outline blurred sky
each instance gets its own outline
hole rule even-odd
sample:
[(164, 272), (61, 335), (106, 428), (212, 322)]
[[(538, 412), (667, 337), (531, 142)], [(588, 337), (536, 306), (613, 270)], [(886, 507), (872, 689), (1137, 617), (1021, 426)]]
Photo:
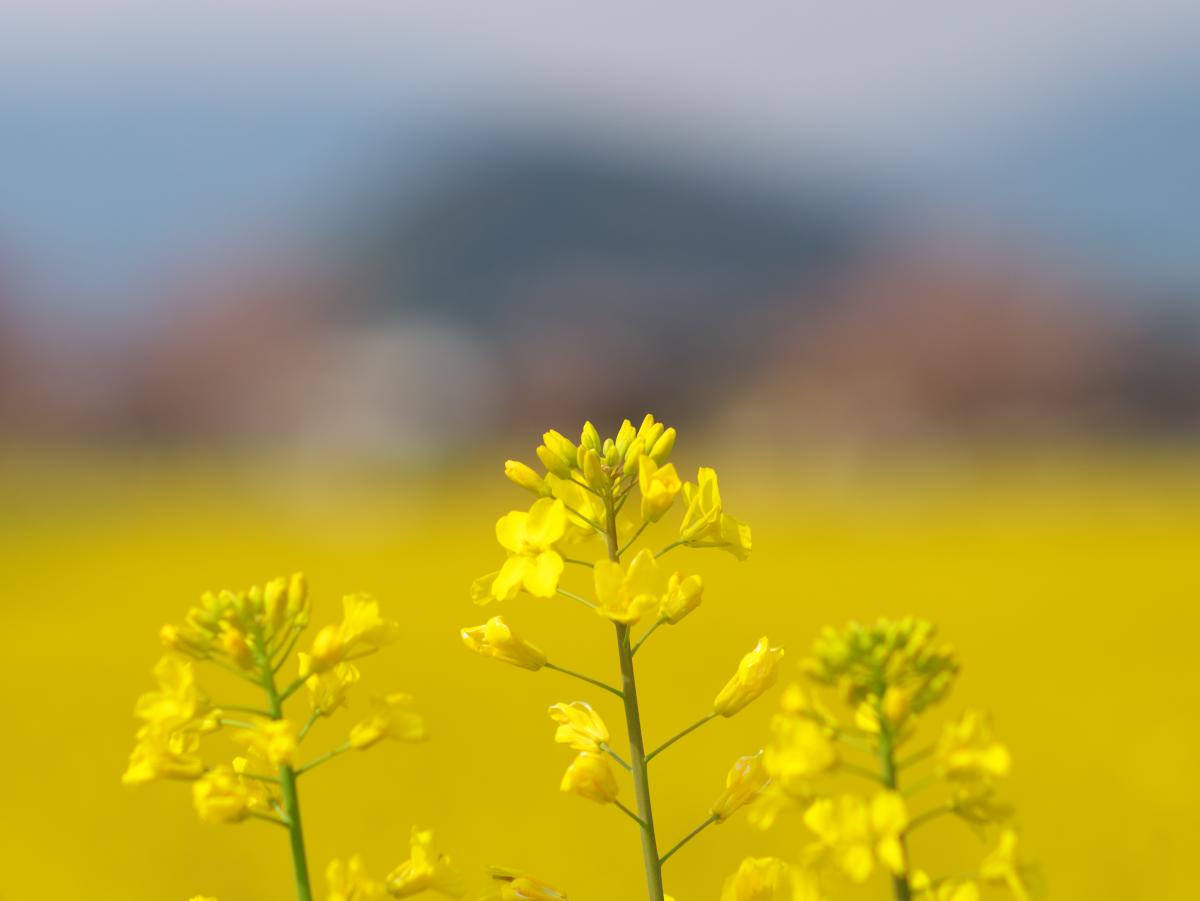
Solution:
[(1099, 257), (1119, 275), (1164, 291), (1189, 290), (1200, 282), (1191, 250), (1200, 234), (1193, 162), (1200, 147), (1200, 8), (1193, 2), (938, 2), (566, 4), (525, 0), (495, 6), (455, 3), (283, 3), (65, 2), (7, 3), (0, 44), (0, 267), (40, 311), (92, 311), (106, 318), (165, 298), (148, 287), (170, 270), (252, 241), (268, 244), (305, 236), (305, 222), (330, 217), (354, 191), (368, 191), (370, 171), (420, 169), (471, 134), (540, 130), (724, 175), (780, 183), (816, 173), (909, 191), (909, 212), (984, 218), (1000, 229), (1044, 231), (1064, 254)]

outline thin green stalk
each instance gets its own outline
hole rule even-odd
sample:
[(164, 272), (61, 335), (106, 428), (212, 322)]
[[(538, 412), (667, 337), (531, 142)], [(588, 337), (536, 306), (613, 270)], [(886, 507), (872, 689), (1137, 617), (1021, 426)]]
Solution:
[(593, 610), (596, 610), (596, 604), (584, 597), (568, 590), (558, 587), (556, 590), (558, 594), (577, 602)]
[[(895, 761), (891, 725), (880, 709), (878, 715), (880, 724), (879, 743), (879, 753), (882, 781), (886, 788), (894, 791), (898, 790), (898, 769)], [(892, 881), (896, 901), (911, 901), (911, 888), (908, 880), (907, 871), (908, 850), (903, 832), (899, 838), (903, 858), (906, 868), (905, 872), (893, 876)], [(882, 690), (878, 695), (882, 697)]]
[(607, 744), (601, 744), (600, 748), (606, 753), (624, 769), (629, 773), (631, 770), (631, 766)]
[(614, 799), (613, 804), (620, 810), (637, 823), (642, 829), (646, 829), (646, 824), (639, 816), (618, 800)]
[(641, 525), (621, 548), (617, 552), (618, 557), (624, 554), (641, 535), (650, 523), (649, 520), (645, 520)]
[(707, 827), (718, 820), (717, 816), (713, 814), (685, 836), (664, 855), (659, 861), (660, 866), (664, 864), (678, 851)]
[(672, 542), (661, 549), (654, 555), (656, 559), (661, 557), (671, 550), (686, 543), (684, 539), (679, 539)]
[(660, 617), (640, 638), (633, 646), (632, 653), (635, 655), (640, 648), (653, 633), (661, 626), (667, 622), (666, 617)]
[[(282, 765), (280, 769), (279, 782), (284, 812), (285, 824), (288, 828), (297, 901), (313, 901), (296, 784), (296, 773), (290, 765)], [(265, 654), (260, 652), (259, 661), (263, 687), (267, 695), (268, 707), (272, 719), (283, 719), (282, 705), (283, 698), (276, 688), (273, 666)]]
[(623, 697), (623, 693), (619, 690), (601, 681), (577, 672), (547, 661), (544, 665), (547, 668), (573, 677), (581, 680), (607, 691), (619, 697)]
[[(629, 626), (621, 623), (615, 623), (622, 684), (622, 697), (625, 710), (632, 772), (638, 813), (641, 824), (640, 834), (649, 901), (665, 901), (661, 868), (655, 834), (651, 799), (637, 693)], [(605, 500), (607, 525), (606, 534), (609, 559), (618, 563), (620, 557), (614, 500), (611, 492)]]
[(349, 750), (351, 746), (349, 742), (345, 742), (322, 754), (296, 769), (295, 774), (297, 777), (306, 773), (336, 756)]
[(716, 717), (717, 713), (709, 713), (674, 736), (648, 754), (646, 758), (647, 763), (678, 741), (695, 730), (699, 728)]

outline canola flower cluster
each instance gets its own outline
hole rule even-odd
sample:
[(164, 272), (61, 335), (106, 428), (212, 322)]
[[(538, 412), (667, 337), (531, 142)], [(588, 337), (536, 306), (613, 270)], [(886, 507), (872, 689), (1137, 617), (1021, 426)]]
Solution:
[[(664, 901), (662, 865), (704, 828), (724, 821), (763, 792), (769, 781), (762, 750), (737, 760), (726, 777), (725, 786), (698, 826), (663, 854), (655, 833), (648, 764), (673, 744), (712, 719), (733, 717), (775, 683), (782, 651), (762, 638), (716, 695), (710, 708), (694, 723), (652, 750), (646, 750), (633, 657), (660, 627), (678, 625), (701, 604), (704, 586), (700, 575), (670, 568), (660, 562), (667, 553), (681, 548), (726, 550), (740, 560), (748, 558), (752, 547), (751, 528), (725, 511), (715, 470), (700, 467), (694, 482), (684, 482), (670, 461), (677, 433), (648, 414), (636, 428), (626, 419), (614, 437), (602, 438), (590, 421), (584, 425), (577, 445), (557, 431), (546, 432), (536, 452), (544, 473), (518, 461), (506, 461), (505, 476), (536, 498), (528, 509), (509, 512), (496, 522), (496, 538), (506, 553), (502, 568), (476, 580), (470, 594), (479, 605), (510, 601), (522, 594), (538, 598), (564, 597), (585, 607), (614, 627), (620, 687), (569, 669), (514, 632), (501, 615), (461, 632), (465, 645), (477, 653), (533, 672), (551, 668), (619, 697), (624, 708), (627, 754), (614, 749), (609, 728), (585, 699), (553, 704), (548, 713), (556, 725), (555, 740), (575, 752), (560, 782), (562, 791), (619, 809), (638, 825), (649, 899)], [(672, 538), (655, 551), (647, 545), (646, 531), (677, 507), (683, 512)], [(633, 805), (622, 803), (619, 770), (632, 779)], [(567, 567), (577, 570), (578, 580), (570, 582)]]
[[(747, 859), (726, 883), (722, 901), (821, 901), (838, 883), (862, 884), (880, 872), (890, 881), (894, 897), (903, 901), (977, 901), (986, 884), (1003, 888), (1019, 901), (1033, 898), (1031, 871), (1017, 856), (1017, 834), (1010, 824), (1013, 809), (999, 795), (1011, 765), (1009, 750), (995, 738), (987, 715), (971, 708), (943, 725), (937, 738), (918, 741), (929, 712), (945, 700), (960, 669), (951, 646), (937, 642), (932, 623), (910, 618), (824, 630), (802, 667), (811, 685), (792, 684), (784, 692), (781, 711), (773, 718), (763, 763), (771, 781), (750, 812), (752, 822), (769, 829), (786, 810), (800, 810), (807, 837), (796, 866), (774, 858)], [(936, 878), (911, 863), (907, 840), (914, 830), (943, 817), (955, 817), (984, 834), (998, 832), (996, 843), (975, 868)], [(871, 784), (870, 793), (834, 792), (825, 786), (839, 775)], [(822, 700), (819, 689), (832, 689), (847, 710), (838, 718)]]
[[(256, 819), (284, 828), (289, 835), (297, 897), (302, 901), (312, 898), (298, 793), (298, 779), (322, 764), (348, 751), (364, 751), (387, 739), (414, 743), (428, 738), (426, 727), (409, 694), (391, 693), (370, 699), (370, 712), (341, 733), (343, 738), (322, 752), (301, 760), (303, 744), (316, 723), (344, 709), (361, 675), (356, 663), (397, 639), (399, 624), (383, 619), (376, 600), (360, 593), (344, 597), (342, 620), (318, 629), (307, 652), (295, 650), (310, 621), (310, 600), (304, 576), (298, 574), (240, 592), (205, 593), (180, 625), (165, 625), (160, 635), (167, 651), (153, 670), (159, 686), (138, 698), (134, 715), (142, 722), (122, 781), (131, 786), (167, 779), (190, 781), (194, 806), (201, 822), (227, 824)], [(464, 894), (463, 882), (445, 855), (434, 852), (430, 831), (413, 828), (410, 858), (380, 881), (368, 876), (357, 855), (345, 863), (335, 860), (327, 868), (329, 901), (409, 897), (430, 889), (456, 899)], [(226, 675), (255, 687), (259, 700), (238, 704), (214, 701), (199, 685), (196, 672), (198, 666), (224, 670)], [(201, 753), (202, 739), (226, 729), (240, 753), (225, 762), (209, 763)], [(303, 689), (308, 697), (307, 712), (298, 722), (285, 716), (285, 703)], [(284, 671), (294, 666), (295, 676), (287, 680)]]

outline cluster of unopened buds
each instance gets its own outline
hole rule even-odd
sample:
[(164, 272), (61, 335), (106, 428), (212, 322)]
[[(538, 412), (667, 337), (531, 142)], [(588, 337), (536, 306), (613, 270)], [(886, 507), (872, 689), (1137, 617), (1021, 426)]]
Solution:
[[(920, 743), (926, 718), (946, 697), (959, 670), (952, 647), (936, 641), (933, 624), (912, 618), (824, 630), (802, 667), (811, 685), (791, 684), (784, 692), (781, 711), (773, 718), (763, 763), (772, 781), (751, 809), (751, 822), (769, 829), (785, 811), (799, 811), (807, 838), (798, 863), (771, 858), (748, 858), (726, 883), (723, 901), (766, 901), (836, 897), (836, 885), (867, 883), (875, 873), (883, 873), (895, 898), (928, 901), (977, 901), (983, 886), (1004, 887), (1018, 901), (1030, 900), (1034, 873), (1017, 858), (1017, 834), (1011, 825), (1012, 809), (998, 794), (1011, 765), (1009, 751), (994, 736), (987, 715), (972, 709), (943, 724), (939, 734)], [(956, 869), (952, 875), (934, 877), (910, 861), (908, 838), (917, 828), (946, 817), (958, 818), (983, 835), (995, 834), (995, 843), (973, 868)], [(825, 786), (840, 775), (871, 785), (870, 793), (832, 792)], [(833, 690), (847, 712), (839, 718), (821, 699), (821, 689)]]
[[(357, 662), (396, 640), (400, 625), (382, 618), (377, 601), (360, 593), (344, 597), (342, 620), (318, 629), (307, 652), (295, 650), (310, 621), (310, 602), (304, 577), (298, 574), (239, 592), (205, 593), (180, 625), (165, 625), (160, 635), (168, 651), (154, 668), (159, 687), (140, 696), (134, 714), (142, 721), (123, 781), (132, 786), (165, 779), (191, 782), (194, 806), (201, 822), (228, 824), (257, 819), (283, 828), (288, 832), (298, 901), (313, 898), (298, 793), (299, 778), (344, 753), (370, 749), (386, 739), (413, 743), (427, 739), (426, 725), (406, 693), (391, 693), (371, 698), (369, 713), (344, 730), (331, 746), (302, 760), (302, 746), (317, 723), (346, 707), (349, 695), (361, 678)], [(409, 858), (380, 880), (367, 873), (358, 855), (327, 866), (328, 901), (364, 901), (388, 897), (403, 898), (431, 890), (456, 899), (465, 894), (465, 883), (446, 855), (436, 852), (430, 830), (412, 828)], [(196, 671), (199, 666), (224, 671), (227, 677), (254, 687), (257, 698), (215, 701), (198, 683)], [(210, 763), (202, 753), (202, 738), (227, 729), (241, 753), (226, 762)], [(511, 887), (541, 884), (519, 873), (504, 870), (494, 876), (492, 898), (560, 898), (564, 896), (512, 894)], [(285, 715), (285, 703), (303, 690), (308, 701), (304, 715), (295, 721)]]
[[(700, 605), (703, 593), (701, 576), (665, 568), (659, 560), (674, 549), (723, 549), (742, 561), (751, 553), (751, 529), (725, 511), (715, 470), (700, 467), (694, 482), (683, 482), (670, 460), (677, 434), (648, 414), (636, 429), (627, 419), (614, 437), (603, 439), (591, 422), (584, 424), (578, 445), (556, 431), (547, 432), (536, 452), (545, 473), (510, 459), (505, 466), (505, 476), (537, 497), (528, 510), (511, 511), (497, 521), (496, 536), (507, 555), (501, 568), (475, 581), (471, 594), (478, 605), (511, 600), (523, 593), (536, 598), (564, 598), (581, 605), (614, 627), (620, 683), (615, 685), (567, 668), (518, 635), (500, 615), (461, 632), (465, 645), (475, 652), (532, 671), (551, 668), (620, 698), (625, 716), (627, 753), (612, 748), (610, 730), (592, 706), (585, 700), (555, 703), (548, 711), (557, 728), (554, 739), (576, 752), (561, 781), (561, 790), (619, 809), (638, 825), (649, 898), (664, 901), (662, 865), (708, 825), (721, 823), (757, 796), (768, 784), (762, 751), (740, 758), (729, 771), (724, 789), (697, 826), (663, 854), (657, 843), (649, 782), (649, 763), (680, 739), (714, 719), (734, 716), (775, 683), (781, 651), (763, 638), (745, 657), (699, 719), (652, 750), (646, 748), (633, 658), (653, 634), (663, 626), (676, 626)], [(656, 551), (650, 541), (656, 527), (678, 503), (683, 515)], [(632, 777), (634, 804), (622, 803), (618, 769)]]

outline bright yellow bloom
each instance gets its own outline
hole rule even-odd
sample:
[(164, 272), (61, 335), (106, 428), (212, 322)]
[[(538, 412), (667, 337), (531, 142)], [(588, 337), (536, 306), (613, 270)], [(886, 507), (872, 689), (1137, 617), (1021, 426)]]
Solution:
[(393, 870), (386, 878), (387, 891), (394, 897), (405, 897), (431, 890), (453, 898), (458, 898), (465, 894), (465, 886), (461, 876), (451, 868), (449, 856), (433, 851), (433, 832), (413, 827), (410, 844), (411, 858)]
[(165, 778), (188, 780), (198, 779), (205, 771), (204, 761), (194, 753), (200, 743), (197, 733), (167, 731), (152, 724), (147, 724), (139, 729), (135, 746), (131, 754), (127, 768), (122, 777), (122, 782), (127, 785), (139, 785)]
[(697, 484), (685, 483), (682, 488), (687, 508), (680, 530), (680, 538), (691, 547), (714, 547), (726, 549), (739, 559), (747, 559), (752, 546), (751, 533), (749, 526), (724, 513), (715, 470), (702, 466), (698, 471)]
[(641, 496), (641, 517), (648, 522), (656, 522), (669, 510), (681, 488), (681, 482), (672, 463), (660, 467), (649, 456), (641, 456), (638, 461), (638, 477)]
[(985, 882), (1004, 885), (1018, 901), (1031, 901), (1032, 895), (1021, 866), (1017, 860), (1018, 837), (1014, 830), (1006, 829), (1001, 832), (998, 846), (982, 861), (979, 870), (980, 876)]
[(725, 789), (709, 810), (718, 823), (723, 822), (739, 809), (752, 800), (768, 785), (770, 778), (763, 765), (763, 750), (751, 755), (740, 757), (727, 774)]
[[(311, 675), (306, 679), (305, 685), (309, 693), (312, 710), (327, 718), (340, 707), (347, 703), (348, 689), (360, 680), (360, 672), (353, 663), (341, 662), (325, 673)], [(301, 652), (298, 656), (301, 672), (312, 667), (305, 661), (307, 656)]]
[(781, 708), (786, 713), (807, 718), (829, 729), (837, 726), (836, 718), (814, 693), (805, 687), (797, 683), (791, 683), (785, 690), (781, 699)]
[(837, 752), (826, 730), (811, 719), (785, 714), (777, 714), (772, 719), (770, 728), (771, 740), (765, 750), (764, 763), (768, 773), (788, 791), (797, 794), (805, 793), (807, 780), (833, 768), (838, 762)]
[(403, 693), (394, 693), (381, 698), (372, 698), (372, 714), (351, 729), (348, 740), (351, 746), (358, 750), (364, 750), (385, 739), (413, 742), (427, 740), (428, 734), (423, 718), (412, 709), (414, 701), (410, 695)]
[(720, 901), (793, 901), (794, 896), (790, 865), (776, 858), (744, 858), (736, 873), (725, 881)]
[(535, 672), (545, 665), (547, 660), (546, 655), (533, 645), (516, 636), (501, 616), (490, 618), (486, 624), (461, 630), (461, 634), (465, 645), (470, 649), (484, 656), (493, 657), (500, 660)]
[(754, 649), (743, 657), (735, 674), (722, 689), (714, 701), (714, 712), (725, 717), (731, 717), (756, 699), (775, 683), (778, 675), (778, 662), (784, 653), (782, 649), (770, 647), (768, 639), (764, 636), (759, 641)]
[(135, 716), (166, 730), (177, 730), (187, 727), (210, 710), (210, 705), (200, 693), (196, 685), (193, 664), (172, 655), (164, 655), (156, 664), (153, 671), (159, 685), (159, 690), (141, 694), (135, 706)]
[(926, 873), (919, 870), (913, 873), (910, 878), (910, 886), (917, 901), (979, 901), (980, 895), (978, 887), (973, 881), (966, 879), (949, 879), (941, 881), (935, 886)]
[(383, 883), (367, 875), (360, 855), (353, 855), (346, 865), (340, 860), (332, 860), (326, 870), (326, 877), (329, 889), (326, 901), (376, 901), (385, 897), (385, 888)]
[(193, 798), (195, 809), (202, 822), (218, 824), (238, 822), (246, 818), (251, 807), (251, 793), (240, 776), (227, 766), (219, 766), (207, 772), (193, 784)]
[(666, 594), (662, 601), (659, 612), (660, 617), (673, 625), (678, 623), (701, 604), (703, 589), (703, 584), (700, 575), (694, 575), (683, 578), (681, 573), (673, 573), (668, 582)]
[(834, 862), (851, 881), (862, 883), (868, 879), (878, 863), (894, 874), (902, 874), (907, 867), (901, 837), (908, 822), (907, 809), (900, 794), (883, 790), (868, 802), (860, 796), (844, 795), (837, 799), (818, 799), (805, 811), (804, 822), (818, 838), (818, 843), (810, 852), (831, 855)]
[(549, 708), (549, 716), (559, 724), (555, 734), (555, 742), (566, 744), (574, 750), (597, 752), (610, 741), (610, 734), (604, 722), (588, 703), (581, 701), (568, 703), (556, 703)]
[(658, 607), (666, 588), (660, 567), (650, 551), (642, 549), (629, 564), (619, 563), (605, 559), (597, 561), (594, 568), (594, 579), (598, 613), (616, 622), (628, 624), (636, 623), (650, 610)]
[(295, 730), (291, 723), (285, 719), (278, 720), (261, 720), (256, 723), (254, 729), (240, 730), (233, 735), (234, 739), (276, 767), (293, 764), (297, 745)]
[(552, 546), (564, 537), (567, 523), (565, 509), (562, 500), (543, 498), (534, 503), (528, 512), (512, 511), (497, 521), (496, 534), (499, 543), (510, 553), (492, 585), (492, 597), (497, 600), (512, 600), (522, 588), (537, 597), (550, 597), (555, 594), (564, 564), (562, 557)]
[(578, 544), (589, 540), (597, 535), (596, 526), (603, 526), (607, 514), (602, 499), (570, 478), (560, 478), (552, 474), (548, 474), (546, 480), (553, 497), (562, 503), (566, 512), (566, 526), (560, 544)]
[(540, 476), (529, 466), (519, 461), (507, 460), (504, 468), (505, 476), (515, 484), (533, 493), (539, 497), (550, 497), (550, 490), (545, 479)]
[(543, 444), (537, 448), (536, 453), (548, 472), (563, 478), (569, 478), (572, 470), (577, 464), (578, 454), (576, 446), (558, 432), (552, 429), (543, 435)]
[(567, 895), (546, 883), (516, 870), (498, 867), (490, 867), (491, 879), (496, 883), (490, 892), (479, 901), (567, 901)]
[(300, 659), (301, 677), (327, 672), (342, 661), (368, 655), (397, 639), (400, 633), (400, 624), (381, 618), (377, 599), (365, 594), (351, 594), (343, 597), (343, 618), (340, 624), (324, 626), (316, 635), (309, 654)]
[(959, 719), (946, 725), (937, 746), (937, 758), (940, 772), (949, 780), (961, 783), (981, 783), (990, 784), (993, 780), (1007, 776), (1010, 768), (1010, 756), (1007, 748), (994, 739), (989, 718), (978, 710), (967, 710)]
[(569, 766), (560, 784), (561, 791), (575, 794), (601, 804), (612, 803), (618, 796), (618, 786), (615, 775), (607, 757), (596, 753), (581, 751)]

